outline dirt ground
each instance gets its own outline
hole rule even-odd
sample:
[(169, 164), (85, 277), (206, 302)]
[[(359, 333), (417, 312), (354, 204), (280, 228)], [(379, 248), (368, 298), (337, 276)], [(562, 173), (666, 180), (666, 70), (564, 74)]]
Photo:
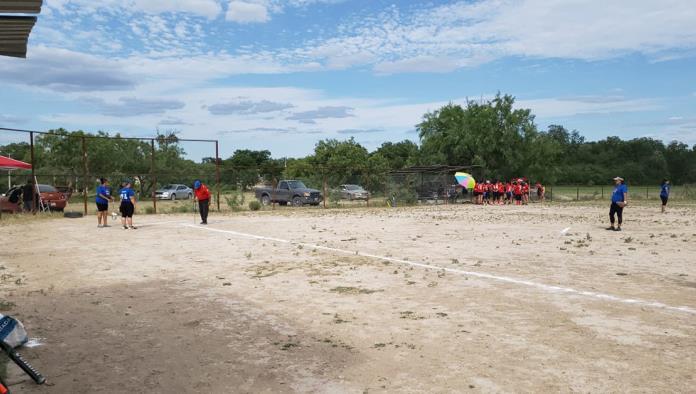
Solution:
[(606, 232), (608, 206), (571, 204), (523, 207), (431, 206), (413, 208), (333, 210), (285, 208), (270, 212), (212, 215), (208, 227), (194, 225), (193, 215), (135, 216), (139, 229), (96, 228), (96, 218), (19, 221), (0, 227), (0, 298), (4, 312), (23, 320), (32, 338), (39, 338), (43, 345), (21, 351), (47, 378), (47, 384), (37, 387), (12, 365), (8, 365), (9, 380), (15, 393), (42, 393), (419, 392), (693, 392), (696, 382), (696, 206), (677, 206), (662, 216), (658, 206), (629, 206), (623, 232)]

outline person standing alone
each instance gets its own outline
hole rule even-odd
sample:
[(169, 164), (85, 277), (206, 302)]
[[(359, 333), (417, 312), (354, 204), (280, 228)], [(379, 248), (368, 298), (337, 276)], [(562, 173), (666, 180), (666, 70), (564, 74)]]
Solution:
[(194, 190), (195, 198), (198, 202), (199, 208), (199, 212), (202, 220), (200, 224), (207, 225), (207, 220), (209, 208), (210, 197), (210, 193), (206, 185), (203, 184), (199, 179), (194, 182)]
[(661, 184), (661, 188), (660, 197), (662, 202), (661, 211), (663, 213), (665, 213), (667, 203), (669, 198), (671, 186), (670, 181), (664, 178)]
[[(615, 186), (612, 196), (611, 204), (609, 213), (611, 226), (607, 230), (621, 231), (621, 229), (623, 218), (623, 210), (627, 203), (628, 190), (623, 178), (617, 176), (614, 178)], [(615, 227), (615, 214), (618, 220), (618, 226)]]
[(113, 201), (113, 197), (111, 195), (111, 191), (109, 187), (109, 183), (108, 179), (100, 178), (100, 184), (97, 188), (96, 195), (97, 193), (96, 199), (98, 222), (98, 228), (103, 227), (109, 227), (107, 223), (108, 211), (108, 207), (109, 201)]
[(36, 198), (36, 188), (33, 180), (31, 178), (27, 180), (27, 182), (22, 188), (23, 208), (24, 212), (33, 212), (35, 204)]

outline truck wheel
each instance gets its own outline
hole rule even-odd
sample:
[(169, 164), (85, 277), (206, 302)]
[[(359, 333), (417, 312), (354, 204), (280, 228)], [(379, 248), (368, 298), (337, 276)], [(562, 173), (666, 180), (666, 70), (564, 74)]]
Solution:
[(292, 202), (293, 206), (298, 207), (304, 206), (303, 205), (303, 201), (301, 197), (297, 196), (293, 198)]
[(271, 201), (270, 196), (266, 195), (264, 195), (261, 197), (261, 201), (262, 205), (267, 206), (271, 204)]

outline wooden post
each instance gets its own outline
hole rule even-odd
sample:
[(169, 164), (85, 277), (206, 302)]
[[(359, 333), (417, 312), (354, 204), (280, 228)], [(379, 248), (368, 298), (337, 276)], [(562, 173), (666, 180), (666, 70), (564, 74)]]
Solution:
[(604, 187), (602, 184), (601, 189), (601, 198), (603, 201), (604, 197)]
[[(216, 198), (217, 210), (220, 211), (220, 167), (219, 148), (219, 144), (217, 140), (215, 142), (215, 149), (216, 171)], [(243, 193), (243, 189), (241, 192)]]
[(646, 187), (646, 201), (649, 197), (649, 187)]
[(327, 177), (324, 170), (323, 179), (323, 192), (324, 196), (323, 201), (323, 206), (326, 210), (327, 206), (326, 202), (328, 198), (327, 189)]
[(274, 176), (272, 184), (272, 193), (271, 191), (272, 196), (272, 200), (271, 202), (272, 206), (272, 210), (275, 210), (276, 192), (277, 187), (278, 183), (278, 181)]
[(154, 213), (157, 214), (157, 197), (156, 199), (157, 181), (155, 171), (155, 154), (154, 139), (151, 139), (151, 166), (150, 170), (152, 179), (152, 197)]
[(83, 195), (84, 211), (84, 215), (87, 216), (87, 210), (88, 212), (87, 203), (87, 193), (88, 189), (87, 170), (87, 158), (86, 143), (86, 139), (83, 135), (81, 139), (82, 144), (82, 148), (83, 176)]
[(579, 197), (579, 187), (577, 187), (577, 194), (576, 198), (578, 202), (580, 200)]

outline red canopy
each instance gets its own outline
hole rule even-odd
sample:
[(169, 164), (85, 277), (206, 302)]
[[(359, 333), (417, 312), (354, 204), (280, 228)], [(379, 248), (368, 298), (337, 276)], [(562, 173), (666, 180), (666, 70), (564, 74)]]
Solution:
[(17, 160), (3, 156), (0, 156), (0, 169), (31, 169), (31, 164), (30, 164)]

